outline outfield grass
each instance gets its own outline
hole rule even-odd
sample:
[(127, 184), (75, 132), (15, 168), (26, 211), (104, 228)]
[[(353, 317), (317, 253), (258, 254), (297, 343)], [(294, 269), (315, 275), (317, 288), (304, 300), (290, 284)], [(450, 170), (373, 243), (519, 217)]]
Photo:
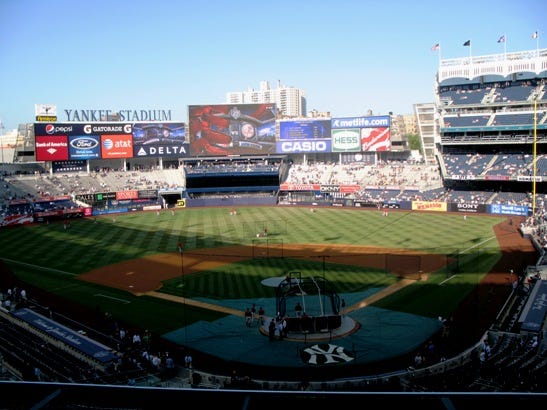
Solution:
[[(435, 317), (443, 313), (447, 316), (502, 256), (493, 232), (493, 226), (505, 218), (470, 215), (465, 221), (462, 215), (455, 214), (394, 211), (386, 217), (376, 210), (334, 209), (321, 208), (312, 214), (307, 207), (239, 207), (238, 215), (230, 215), (229, 208), (201, 208), (177, 210), (173, 216), (170, 212), (150, 212), (116, 215), (116, 222), (109, 216), (74, 220), (70, 229), (65, 232), (62, 222), (0, 230), (0, 255), (21, 279), (64, 297), (95, 309), (109, 312), (125, 321), (161, 334), (183, 325), (180, 305), (147, 297), (137, 297), (124, 291), (98, 286), (74, 279), (77, 275), (109, 264), (154, 254), (177, 251), (177, 243), (181, 239), (187, 252), (197, 249), (237, 245), (251, 245), (255, 239), (253, 227), (268, 226), (269, 238), (288, 244), (347, 244), (409, 249), (444, 255), (459, 252), (458, 274), (454, 276), (445, 269), (377, 303), (380, 307)], [(185, 277), (184, 290), (186, 297), (205, 297), (213, 299), (228, 299), (273, 297), (274, 290), (260, 285), (261, 280), (297, 269), (304, 275), (326, 275), (340, 294), (365, 291), (370, 288), (382, 288), (399, 279), (383, 270), (368, 269), (320, 260), (273, 259), (251, 259)], [(222, 314), (187, 306), (184, 321), (189, 324), (197, 320), (213, 320)], [(182, 285), (179, 277), (166, 282), (162, 291), (182, 295)], [(446, 286), (438, 286), (449, 278)]]

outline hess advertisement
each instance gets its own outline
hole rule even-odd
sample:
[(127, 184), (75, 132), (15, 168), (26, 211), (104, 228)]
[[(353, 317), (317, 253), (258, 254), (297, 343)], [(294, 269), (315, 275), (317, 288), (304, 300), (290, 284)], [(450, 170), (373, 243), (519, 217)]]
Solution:
[(266, 104), (238, 104), (189, 106), (190, 155), (195, 156), (258, 155), (275, 153), (276, 119), (276, 106), (273, 102)]

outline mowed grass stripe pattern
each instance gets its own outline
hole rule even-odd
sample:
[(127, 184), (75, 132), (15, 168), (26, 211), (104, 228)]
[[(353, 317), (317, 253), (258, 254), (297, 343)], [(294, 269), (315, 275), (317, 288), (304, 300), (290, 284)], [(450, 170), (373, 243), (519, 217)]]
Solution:
[[(73, 220), (70, 230), (64, 231), (62, 222), (0, 230), (0, 257), (77, 274), (118, 262), (159, 253), (176, 252), (179, 238), (184, 244), (185, 253), (197, 249), (247, 244), (250, 250), (255, 237), (248, 227), (259, 227), (266, 223), (272, 240), (281, 240), (286, 244), (343, 244), (403, 248), (446, 255), (457, 250), (462, 251), (479, 244), (483, 255), (481, 263), (470, 261), (467, 267), (469, 275), (458, 275), (459, 291), (453, 296), (449, 295), (450, 287), (441, 287), (443, 300), (448, 309), (463, 297), (491, 267), (499, 255), (497, 241), (493, 240), (493, 226), (505, 218), (499, 217), (469, 215), (466, 220), (460, 214), (426, 213), (407, 211), (391, 211), (387, 217), (375, 210), (319, 208), (313, 214), (308, 207), (240, 207), (237, 215), (230, 215), (230, 208), (191, 208), (178, 210), (172, 215), (170, 211), (133, 213), (121, 215), (100, 217), (94, 222), (93, 218)], [(187, 296), (227, 299), (272, 297), (273, 289), (260, 285), (261, 279), (281, 276), (289, 270), (299, 269), (305, 275), (326, 275), (335, 285), (338, 293), (356, 292), (393, 283), (397, 278), (384, 272), (344, 265), (343, 261), (297, 260), (284, 259), (253, 259), (226, 266), (220, 269), (187, 276), (184, 290)], [(83, 304), (127, 316), (125, 320), (154, 329), (168, 329), (180, 323), (180, 311), (173, 309), (179, 316), (167, 314), (169, 302), (161, 303), (107, 288), (96, 287), (46, 270), (34, 270), (13, 264), (14, 272), (26, 276), (29, 281)], [(406, 299), (413, 301), (413, 310), (427, 314), (427, 303), (439, 297), (417, 297), (413, 294)], [(188, 307), (188, 323), (211, 316), (210, 312)], [(165, 283), (163, 291), (181, 295), (183, 290), (180, 279)], [(108, 299), (94, 296), (99, 293), (127, 298), (132, 303), (122, 306)], [(390, 300), (390, 308), (409, 309)], [(148, 312), (161, 305), (162, 312)], [(432, 315), (438, 315), (442, 309), (437, 307)], [(142, 323), (144, 317), (150, 317), (150, 323)], [(144, 316), (140, 309), (147, 309)], [(443, 280), (447, 273), (441, 272)]]

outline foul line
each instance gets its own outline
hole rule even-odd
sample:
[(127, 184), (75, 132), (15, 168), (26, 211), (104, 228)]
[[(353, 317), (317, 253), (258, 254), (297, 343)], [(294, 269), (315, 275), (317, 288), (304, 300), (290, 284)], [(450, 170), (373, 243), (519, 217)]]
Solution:
[(97, 297), (101, 297), (114, 300), (121, 302), (125, 304), (130, 304), (131, 302), (127, 300), (114, 297), (102, 294), (96, 294), (93, 296)]
[[(491, 236), (493, 237), (488, 238), (483, 241), (468, 248), (462, 251), (461, 253), (464, 253), (469, 251), (479, 246), (496, 238), (496, 236)], [(458, 276), (457, 275), (453, 275), (439, 283), (438, 287), (439, 286), (443, 286), (445, 283), (454, 278)]]
[(458, 275), (453, 275), (448, 278), (441, 282), (440, 282), (438, 286), (443, 286), (445, 282), (446, 282), (456, 277)]
[(78, 276), (78, 274), (64, 271), (52, 268), (45, 267), (37, 265), (27, 263), (14, 260), (6, 258), (2, 258), (2, 259), (11, 263), (36, 269), (41, 270), (55, 272), (67, 275), (74, 276)]
[(479, 246), (496, 238), (496, 236), (491, 236), (493, 237), (488, 238), (483, 241), (472, 246), (462, 251), (461, 253), (463, 253), (473, 249), (474, 248)]

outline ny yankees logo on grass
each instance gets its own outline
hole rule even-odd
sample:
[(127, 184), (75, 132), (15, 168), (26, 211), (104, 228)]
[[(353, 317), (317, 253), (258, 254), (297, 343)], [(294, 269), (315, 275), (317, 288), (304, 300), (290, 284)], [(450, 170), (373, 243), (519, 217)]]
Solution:
[(330, 344), (316, 344), (301, 350), (301, 358), (305, 363), (313, 365), (327, 365), (353, 361), (354, 359), (353, 355), (347, 351), (344, 347)]

